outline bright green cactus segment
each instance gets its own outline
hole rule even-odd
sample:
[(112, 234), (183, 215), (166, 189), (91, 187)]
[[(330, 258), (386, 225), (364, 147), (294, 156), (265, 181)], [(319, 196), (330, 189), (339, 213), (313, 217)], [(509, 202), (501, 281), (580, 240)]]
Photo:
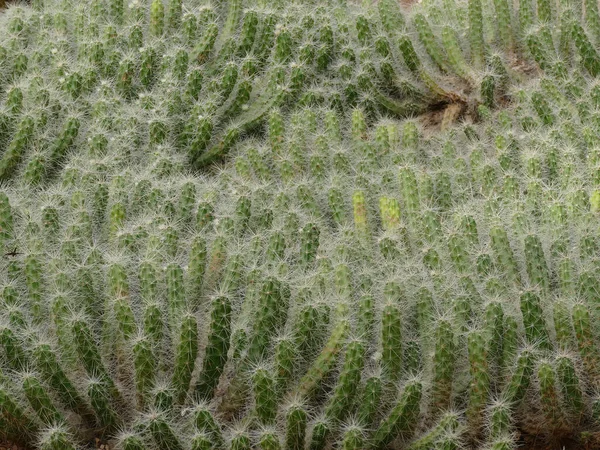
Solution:
[(587, 371), (592, 380), (597, 384), (599, 380), (600, 360), (600, 355), (591, 323), (589, 310), (583, 305), (579, 304), (575, 304), (571, 311), (574, 330), (580, 354), (582, 358)]
[(423, 450), (431, 448), (439, 448), (436, 446), (445, 433), (451, 433), (457, 430), (460, 424), (458, 414), (451, 412), (446, 412), (440, 419), (436, 426), (429, 431), (422, 437), (410, 444), (409, 449), (412, 450)]
[(23, 379), (22, 388), (29, 403), (40, 419), (45, 425), (50, 425), (63, 422), (64, 418), (55, 406), (40, 382), (33, 374), (28, 374)]
[(401, 325), (402, 323), (400, 309), (393, 303), (389, 303), (384, 306), (382, 313), (382, 324), (381, 328), (382, 332), (381, 339), (382, 351), (381, 362), (385, 376), (391, 381), (396, 381), (400, 374), (402, 367), (402, 334)]
[(469, 0), (468, 5), (469, 29), (469, 39), (471, 54), (471, 59), (475, 69), (482, 69), (484, 62), (484, 54), (483, 21), (482, 4), (480, 0)]
[(101, 381), (96, 380), (92, 380), (88, 383), (87, 392), (91, 406), (100, 424), (109, 431), (114, 431), (120, 422), (118, 415), (111, 403), (111, 397), (110, 386)]
[(563, 401), (569, 415), (571, 415), (574, 422), (577, 424), (582, 414), (584, 406), (583, 394), (580, 386), (579, 377), (578, 377), (572, 360), (566, 356), (562, 356), (557, 359), (556, 368), (558, 380), (563, 397)]

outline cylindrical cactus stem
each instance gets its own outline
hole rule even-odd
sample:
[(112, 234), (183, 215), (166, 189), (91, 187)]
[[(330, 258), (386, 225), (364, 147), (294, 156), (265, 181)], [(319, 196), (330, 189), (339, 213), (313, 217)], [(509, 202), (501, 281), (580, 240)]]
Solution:
[(64, 425), (55, 424), (48, 429), (42, 434), (39, 445), (40, 450), (76, 450), (76, 445), (74, 440), (67, 431)]
[(157, 359), (154, 353), (153, 347), (150, 339), (146, 337), (141, 337), (133, 342), (133, 350), (135, 377), (136, 392), (138, 405), (140, 409), (146, 404), (147, 396), (154, 386), (158, 363)]
[(381, 337), (382, 353), (381, 360), (384, 377), (391, 382), (396, 382), (401, 374), (402, 366), (402, 324), (400, 308), (394, 303), (389, 303), (384, 306), (382, 313), (382, 333)]
[(196, 396), (205, 399), (211, 399), (227, 360), (227, 355), (230, 343), (231, 327), (231, 303), (229, 298), (221, 296), (214, 299), (212, 303), (211, 319), (208, 333), (207, 344), (203, 361), (201, 373), (195, 389)]
[(304, 265), (307, 266), (314, 262), (319, 246), (319, 239), (320, 231), (318, 227), (315, 223), (308, 223), (300, 230), (301, 248), (301, 260)]
[(326, 375), (330, 372), (334, 365), (349, 330), (349, 323), (345, 320), (341, 320), (334, 328), (330, 337), (319, 355), (297, 385), (296, 393), (301, 397), (310, 396)]
[(171, 411), (175, 403), (174, 400), (174, 390), (171, 384), (163, 382), (155, 387), (152, 393), (154, 398), (152, 406), (158, 411), (165, 413)]
[(198, 330), (196, 318), (192, 315), (187, 315), (182, 318), (180, 330), (179, 341), (176, 348), (172, 382), (175, 389), (175, 399), (178, 404), (182, 404), (186, 398), (195, 364), (198, 351)]
[(365, 196), (363, 191), (356, 191), (353, 195), (352, 200), (354, 212), (354, 220), (355, 228), (358, 234), (359, 239), (366, 245), (369, 239), (370, 235), (367, 213)]
[(399, 436), (410, 437), (419, 418), (420, 408), (420, 403), (422, 395), (422, 384), (417, 381), (412, 381), (406, 384), (397, 402), (388, 415), (380, 424), (374, 433), (372, 439), (372, 447), (376, 449), (384, 449), (391, 441)]
[(364, 364), (365, 349), (362, 341), (356, 340), (351, 342), (347, 345), (344, 364), (334, 391), (325, 408), (325, 417), (334, 422), (345, 419), (344, 415), (348, 413), (357, 390), (361, 374)]
[(451, 324), (446, 320), (441, 320), (438, 324), (435, 334), (434, 367), (434, 375), (432, 391), (433, 398), (432, 399), (434, 409), (437, 411), (445, 409), (449, 407), (452, 388), (452, 384), (454, 377), (455, 355), (454, 335)]
[(557, 359), (556, 366), (560, 391), (562, 392), (564, 405), (568, 413), (568, 417), (573, 424), (577, 425), (581, 419), (584, 412), (585, 405), (582, 391), (578, 377), (572, 360), (567, 356), (561, 356)]
[(285, 322), (287, 315), (287, 308), (289, 300), (289, 287), (272, 276), (263, 281), (258, 298), (258, 309), (256, 318), (253, 329), (254, 334), (250, 342), (248, 352), (248, 358), (249, 362), (254, 362), (260, 360), (267, 351), (273, 337), (281, 328)]
[(153, 415), (148, 422), (148, 427), (150, 434), (158, 449), (159, 448), (167, 450), (183, 450), (184, 448), (172, 427), (161, 415)]
[(292, 338), (284, 337), (277, 340), (274, 351), (275, 355), (274, 356), (275, 361), (277, 394), (280, 396), (285, 392), (294, 375), (297, 356), (297, 349)]
[(564, 301), (558, 301), (554, 303), (553, 310), (553, 318), (557, 344), (560, 350), (569, 351), (573, 346), (573, 338), (570, 312)]
[(164, 32), (165, 19), (165, 15), (164, 6), (161, 0), (153, 0), (150, 7), (150, 19), (149, 28), (151, 35), (158, 37), (162, 36)]
[(120, 424), (120, 419), (117, 413), (111, 403), (111, 397), (110, 386), (100, 380), (95, 380), (93, 379), (89, 381), (87, 391), (91, 406), (101, 426), (110, 432), (114, 431)]
[(289, 450), (304, 450), (305, 446), (306, 432), (308, 416), (301, 404), (297, 403), (293, 403), (286, 411), (285, 420), (285, 448)]
[(468, 5), (469, 31), (469, 37), (471, 56), (471, 61), (475, 69), (479, 70), (483, 67), (485, 50), (484, 46), (485, 44), (483, 34), (483, 17), (481, 0), (469, 0)]
[(505, 397), (507, 401), (516, 406), (522, 401), (528, 387), (530, 383), (534, 368), (534, 357), (530, 351), (524, 350), (518, 357), (514, 369), (506, 386), (504, 392)]
[(143, 441), (138, 435), (137, 433), (133, 432), (127, 432), (119, 435), (118, 442), (119, 447), (123, 450), (145, 450), (146, 446)]
[(203, 289), (206, 290), (214, 289), (221, 275), (227, 254), (227, 246), (225, 237), (218, 235), (214, 240), (211, 248), (205, 275)]
[(519, 341), (517, 320), (512, 316), (506, 315), (504, 319), (502, 339), (502, 353), (499, 366), (500, 371), (503, 378), (507, 375), (507, 371), (513, 363), (515, 357), (517, 353)]
[(261, 433), (259, 441), (259, 445), (261, 450), (281, 450), (281, 444), (278, 435), (276, 431), (267, 429)]
[(219, 33), (219, 28), (217, 24), (213, 22), (205, 26), (205, 30), (201, 38), (198, 43), (194, 49), (193, 53), (196, 60), (199, 64), (202, 64), (208, 60), (212, 52), (215, 45), (216, 40)]
[[(196, 236), (191, 245), (186, 275), (187, 281), (187, 291), (191, 298), (198, 299), (201, 297), (203, 281), (207, 262), (207, 248), (205, 239), (201, 236)], [(196, 310), (200, 306), (197, 300), (192, 302), (192, 310)]]
[(8, 197), (3, 191), (0, 195), (0, 249), (4, 249), (6, 244), (9, 240), (13, 238), (13, 218), (12, 209)]
[(0, 160), (0, 180), (6, 181), (14, 175), (16, 167), (23, 157), (33, 137), (35, 125), (33, 118), (30, 116), (25, 116), (21, 120), (13, 137), (7, 149)]
[(331, 432), (330, 425), (325, 419), (318, 419), (314, 424), (312, 428), (312, 432), (309, 447), (310, 450), (322, 450), (326, 448), (327, 440)]
[[(440, 438), (447, 433), (453, 433), (458, 429), (460, 424), (458, 415), (453, 412), (448, 412), (443, 414), (436, 426), (429, 431), (422, 437), (415, 441), (409, 446), (409, 450), (425, 450), (438, 447), (434, 445), (439, 442)], [(444, 446), (439, 448), (445, 448)]]
[(589, 72), (592, 77), (597, 77), (600, 73), (600, 56), (589, 39), (580, 23), (574, 20), (572, 24), (572, 37), (579, 54), (581, 58), (583, 67)]
[(223, 448), (224, 444), (224, 440), (220, 426), (211, 412), (205, 404), (198, 404), (193, 411), (193, 419), (194, 425), (197, 431), (206, 435), (210, 440), (211, 444), (218, 448)]
[(405, 21), (400, 6), (392, 0), (383, 0), (377, 3), (379, 17), (384, 29), (387, 33), (392, 34), (403, 31), (405, 25)]
[(522, 314), (525, 333), (527, 340), (531, 345), (535, 345), (544, 350), (552, 350), (552, 346), (544, 318), (543, 311), (541, 306), (540, 299), (534, 292), (526, 292), (521, 295), (520, 302), (520, 307)]
[(559, 396), (556, 384), (556, 377), (555, 370), (549, 362), (544, 361), (539, 365), (537, 373), (539, 384), (540, 394), (540, 398), (542, 409), (548, 423), (552, 428), (557, 429), (563, 428), (565, 424), (561, 406), (559, 402)]
[(183, 269), (177, 263), (171, 263), (167, 265), (165, 272), (165, 277), (167, 292), (167, 299), (169, 315), (169, 322), (172, 328), (175, 328), (180, 321), (181, 317), (187, 309), (185, 292), (184, 289), (184, 278)]
[(341, 444), (341, 448), (344, 450), (360, 450), (365, 448), (365, 435), (364, 429), (357, 425), (349, 425), (344, 431)]
[(33, 355), (36, 365), (42, 376), (58, 397), (63, 404), (86, 419), (89, 419), (89, 408), (73, 384), (62, 369), (56, 356), (49, 345), (43, 343), (36, 346), (33, 351)]
[(442, 28), (442, 35), (441, 33), (442, 43), (448, 56), (448, 61), (454, 72), (463, 79), (469, 79), (469, 69), (456, 35), (455, 29), (447, 25)]
[(64, 418), (55, 406), (48, 394), (37, 378), (31, 374), (26, 374), (23, 379), (22, 385), (24, 393), (32, 408), (44, 424), (48, 426), (63, 422)]
[(375, 375), (370, 377), (365, 381), (357, 413), (359, 422), (366, 427), (372, 427), (377, 416), (383, 390), (383, 383), (380, 376)]
[(488, 365), (487, 356), (487, 345), (485, 333), (481, 331), (473, 331), (468, 336), (467, 343), (471, 380), (469, 388), (469, 402), (467, 410), (467, 416), (472, 432), (478, 434), (481, 426), (482, 412), (488, 399), (488, 394), (491, 378)]
[(264, 425), (271, 425), (274, 423), (277, 411), (277, 404), (276, 381), (270, 371), (264, 368), (258, 368), (252, 375), (252, 381), (255, 404), (255, 413), (260, 423)]
[(511, 22), (512, 23), (511, 13), (512, 7), (507, 0), (494, 0), (494, 5), (498, 30), (498, 35), (505, 51), (509, 52), (509, 53), (514, 51), (514, 39)]
[(572, 309), (572, 314), (573, 326), (577, 342), (578, 348), (588, 375), (597, 388), (600, 384), (600, 355), (591, 323), (590, 314), (588, 308), (581, 304), (575, 304)]
[(102, 361), (98, 347), (94, 339), (93, 334), (88, 325), (86, 320), (77, 318), (72, 325), (72, 332), (75, 339), (77, 352), (84, 368), (90, 377), (97, 377), (109, 387), (112, 396), (115, 400), (120, 399), (120, 395), (113, 381), (105, 367)]
[(23, 345), (24, 343), (10, 328), (5, 327), (0, 330), (0, 344), (4, 350), (4, 362), (11, 370), (18, 371), (25, 370), (29, 360), (28, 355)]
[(600, 15), (598, 9), (598, 4), (592, 0), (584, 0), (583, 4), (584, 6), (584, 16), (586, 27), (592, 34), (596, 43), (600, 41)]
[(208, 435), (204, 433), (195, 433), (191, 440), (191, 450), (210, 450), (215, 448)]
[(496, 84), (494, 75), (486, 75), (483, 79), (481, 83), (481, 96), (483, 104), (489, 108), (493, 108), (495, 105), (495, 88), (496, 90), (495, 84)]
[(534, 92), (531, 97), (532, 104), (534, 109), (540, 118), (543, 124), (547, 126), (551, 126), (555, 123), (556, 119), (554, 114), (550, 105), (542, 93), (538, 92)]
[(182, 0), (170, 0), (168, 10), (166, 16), (166, 27), (169, 31), (173, 32), (178, 30), (181, 25), (182, 11)]
[(0, 385), (0, 412), (2, 415), (2, 424), (6, 423), (8, 426), (7, 433), (8, 435), (29, 443), (36, 434), (38, 430), (38, 426), (35, 421), (30, 418), (25, 411), (5, 388)]
[(518, 267), (506, 232), (502, 227), (495, 227), (490, 230), (491, 243), (492, 249), (495, 255), (497, 262), (499, 268), (511, 282), (520, 284), (520, 276)]
[(417, 13), (414, 17), (414, 24), (419, 36), (419, 38), (423, 44), (428, 54), (441, 71), (447, 71), (447, 64), (443, 55), (443, 51), (439, 45), (424, 14)]

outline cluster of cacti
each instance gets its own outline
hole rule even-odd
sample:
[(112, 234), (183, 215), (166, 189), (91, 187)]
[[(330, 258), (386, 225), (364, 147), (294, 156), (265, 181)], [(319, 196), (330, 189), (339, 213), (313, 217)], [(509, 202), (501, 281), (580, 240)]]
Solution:
[[(427, 0), (405, 11), (393, 0), (358, 6), (346, 1), (154, 0), (34, 0), (0, 11), (0, 393), (0, 439), (44, 450), (82, 449), (95, 437), (121, 449), (408, 449), (517, 448), (520, 433), (553, 443), (568, 439), (590, 449), (600, 445), (600, 262), (600, 82), (600, 18), (596, 1), (536, 1)], [(417, 117), (421, 112), (436, 119), (434, 125)]]

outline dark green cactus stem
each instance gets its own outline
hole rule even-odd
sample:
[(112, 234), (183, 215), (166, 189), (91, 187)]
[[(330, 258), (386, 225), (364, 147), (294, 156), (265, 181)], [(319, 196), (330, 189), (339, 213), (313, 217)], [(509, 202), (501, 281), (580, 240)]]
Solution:
[(556, 367), (560, 388), (564, 400), (564, 404), (572, 422), (578, 424), (584, 411), (584, 402), (583, 395), (578, 377), (572, 360), (566, 356), (562, 356), (557, 359)]
[(582, 61), (583, 67), (589, 72), (591, 76), (596, 77), (600, 74), (600, 57), (587, 36), (582, 26), (577, 22), (572, 22), (572, 35), (574, 42)]
[(184, 448), (178, 439), (172, 427), (160, 416), (150, 418), (148, 422), (148, 428), (153, 440), (158, 448), (169, 450), (182, 450)]
[(286, 413), (285, 438), (285, 448), (289, 450), (304, 450), (305, 445), (307, 422), (307, 414), (300, 404), (292, 404)]
[(252, 375), (252, 380), (255, 404), (255, 412), (259, 422), (265, 425), (273, 424), (274, 423), (277, 411), (277, 400), (275, 379), (270, 372), (262, 368), (258, 368)]
[(520, 304), (525, 330), (525, 334), (528, 341), (531, 345), (535, 345), (544, 350), (551, 350), (552, 346), (544, 318), (542, 308), (540, 302), (540, 298), (533, 292), (526, 292), (521, 295)]
[(432, 400), (434, 408), (439, 411), (448, 407), (452, 390), (452, 383), (454, 376), (455, 357), (454, 334), (450, 322), (443, 320), (438, 323), (435, 336), (434, 365), (433, 396)]
[(382, 355), (381, 360), (385, 377), (392, 382), (398, 381), (402, 367), (402, 345), (401, 314), (399, 308), (393, 303), (389, 303), (384, 306), (382, 313), (382, 335), (381, 339), (382, 345)]
[(487, 350), (487, 344), (485, 334), (479, 331), (473, 331), (468, 336), (467, 344), (470, 367), (471, 382), (469, 388), (469, 403), (467, 411), (467, 416), (473, 433), (477, 434), (481, 425), (482, 413), (488, 398), (488, 394), (491, 378), (488, 365)]
[(383, 449), (394, 439), (399, 436), (405, 437), (410, 437), (419, 418), (420, 412), (420, 403), (422, 395), (422, 386), (420, 382), (416, 381), (412, 381), (405, 386), (397, 402), (385, 419), (380, 424), (374, 433), (371, 442), (371, 447), (375, 449)]
[(319, 385), (322, 380), (331, 370), (336, 362), (337, 356), (342, 349), (342, 345), (346, 337), (349, 330), (349, 323), (342, 319), (334, 328), (330, 337), (321, 352), (297, 385), (296, 391), (301, 397), (305, 397), (313, 393), (314, 389)]
[(445, 433), (451, 433), (457, 430), (460, 424), (458, 414), (449, 411), (442, 416), (436, 426), (429, 431), (422, 437), (412, 443), (408, 448), (410, 450), (426, 450), (432, 448), (437, 448), (435, 445)]
[(42, 450), (76, 450), (76, 446), (73, 442), (73, 440), (65, 430), (60, 426), (54, 426), (47, 431), (42, 437), (39, 448)]
[(120, 423), (120, 419), (117, 413), (111, 403), (111, 387), (102, 381), (93, 380), (88, 383), (87, 391), (91, 406), (95, 413), (101, 426), (109, 432), (113, 432)]
[(328, 403), (325, 405), (325, 417), (333, 422), (343, 420), (348, 412), (357, 391), (361, 373), (364, 365), (364, 357), (365, 351), (364, 344), (360, 341), (352, 341), (347, 345), (344, 364), (337, 383)]
[(208, 343), (206, 347), (200, 376), (195, 389), (196, 394), (199, 398), (210, 399), (212, 396), (224, 367), (227, 360), (227, 355), (230, 343), (231, 327), (231, 307), (230, 300), (226, 297), (218, 297), (213, 300), (210, 325), (208, 335)]
[(173, 370), (173, 377), (172, 382), (175, 389), (175, 396), (176, 402), (180, 404), (184, 402), (188, 391), (198, 351), (198, 328), (196, 318), (190, 314), (182, 318), (179, 338), (175, 354), (175, 362)]
[(47, 426), (63, 422), (64, 418), (55, 406), (44, 388), (36, 377), (32, 375), (26, 375), (23, 380), (22, 386), (26, 397), (29, 403), (40, 419)]
[(554, 368), (547, 362), (542, 362), (538, 368), (537, 375), (540, 386), (540, 398), (542, 409), (548, 423), (551, 427), (558, 428), (564, 426), (564, 418), (561, 407), (558, 400), (559, 398), (556, 386), (556, 377)]
[(483, 67), (484, 61), (484, 48), (483, 25), (483, 20), (482, 5), (480, 0), (469, 0), (468, 5), (469, 27), (469, 38), (471, 54), (471, 59), (474, 67), (479, 70)]
[(600, 355), (592, 327), (589, 310), (583, 305), (579, 304), (575, 304), (572, 309), (572, 314), (573, 326), (580, 354), (583, 360), (588, 375), (597, 386), (600, 382)]

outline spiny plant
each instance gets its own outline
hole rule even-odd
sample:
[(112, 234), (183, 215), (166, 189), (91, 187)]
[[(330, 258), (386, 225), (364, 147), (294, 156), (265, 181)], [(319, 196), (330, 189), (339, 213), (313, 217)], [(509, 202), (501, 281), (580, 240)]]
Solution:
[(85, 448), (94, 437), (122, 449), (385, 449), (517, 448), (517, 436), (531, 434), (553, 446), (568, 439), (590, 449), (599, 445), (600, 385), (598, 242), (600, 203), (600, 58), (600, 17), (595, 2), (428, 0), (404, 10), (393, 0), (371, 3), (168, 0), (85, 0), (35, 0), (0, 12), (0, 316), (0, 440), (46, 450)]

